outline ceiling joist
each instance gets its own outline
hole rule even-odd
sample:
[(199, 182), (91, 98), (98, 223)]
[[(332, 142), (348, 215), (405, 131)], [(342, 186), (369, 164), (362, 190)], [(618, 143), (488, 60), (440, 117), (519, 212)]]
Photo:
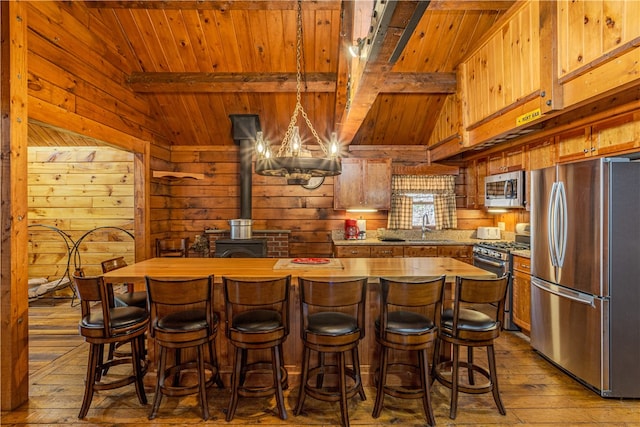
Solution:
[[(297, 7), (297, 2), (289, 0), (272, 1), (238, 0), (228, 1), (176, 0), (158, 1), (160, 0), (113, 0), (90, 0), (85, 2), (86, 6), (90, 8), (105, 9), (146, 9), (169, 10), (217, 10), (221, 11), (232, 10), (295, 10)], [(306, 10), (339, 10), (341, 7), (341, 0), (320, 0), (318, 1), (303, 1), (303, 8)]]
[(516, 2), (510, 0), (431, 0), (429, 7), (430, 10), (507, 10)]
[[(221, 93), (234, 92), (263, 93), (296, 92), (296, 75), (292, 73), (147, 73), (137, 72), (130, 75), (127, 81), (131, 89), (139, 93)], [(455, 93), (456, 87), (456, 73), (387, 73), (376, 89), (376, 93), (422, 93), (426, 94), (441, 93)], [(332, 73), (311, 73), (306, 75), (302, 91), (307, 92), (334, 92), (336, 88), (336, 76)]]
[[(263, 93), (296, 92), (296, 73), (198, 73), (184, 72), (176, 73), (164, 72), (150, 73), (136, 72), (129, 75), (128, 82), (130, 88), (136, 92), (145, 93), (191, 93), (195, 92), (206, 93), (243, 92)], [(336, 92), (336, 77), (334, 73), (307, 73), (302, 83), (302, 92)]]

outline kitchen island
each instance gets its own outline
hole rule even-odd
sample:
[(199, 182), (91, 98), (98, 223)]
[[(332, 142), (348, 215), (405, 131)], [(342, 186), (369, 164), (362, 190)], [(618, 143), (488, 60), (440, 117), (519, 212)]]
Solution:
[[(220, 315), (220, 325), (216, 343), (221, 374), (228, 385), (233, 363), (233, 348), (224, 335), (224, 297), (221, 284), (223, 276), (248, 277), (268, 277), (292, 275), (292, 283), (290, 299), (290, 334), (284, 345), (284, 355), (291, 385), (298, 384), (302, 361), (302, 345), (299, 326), (300, 322), (299, 299), (297, 280), (298, 276), (311, 277), (336, 277), (363, 276), (369, 279), (365, 337), (360, 343), (359, 352), (364, 384), (373, 384), (372, 377), (377, 361), (377, 347), (375, 339), (374, 322), (379, 313), (379, 277), (417, 277), (446, 275), (447, 283), (452, 283), (457, 275), (486, 278), (495, 277), (492, 273), (451, 258), (437, 257), (418, 257), (412, 258), (330, 258), (327, 264), (312, 265), (291, 263), (291, 259), (257, 258), (153, 258), (109, 272), (104, 275), (107, 282), (134, 282), (139, 289), (144, 289), (144, 276), (164, 278), (197, 277), (208, 275), (214, 275), (215, 288), (214, 293), (214, 308)], [(153, 350), (150, 345), (151, 355)]]

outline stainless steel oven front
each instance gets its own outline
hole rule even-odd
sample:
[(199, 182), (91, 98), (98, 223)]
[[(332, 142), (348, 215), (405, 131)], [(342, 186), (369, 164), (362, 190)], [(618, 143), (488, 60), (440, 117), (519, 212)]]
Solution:
[[(499, 277), (510, 271), (509, 254), (507, 253), (503, 255), (507, 258), (503, 259), (492, 256), (482, 254), (483, 251), (481, 247), (474, 246), (473, 265), (495, 274)], [(505, 303), (505, 308), (504, 329), (516, 331), (521, 329), (513, 323), (511, 310), (512, 304), (512, 278), (510, 278)]]

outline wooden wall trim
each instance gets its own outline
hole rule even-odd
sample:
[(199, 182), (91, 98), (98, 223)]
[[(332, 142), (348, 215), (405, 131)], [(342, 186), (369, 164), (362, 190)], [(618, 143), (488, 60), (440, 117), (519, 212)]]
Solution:
[(0, 59), (2, 79), (0, 94), (0, 115), (2, 122), (0, 144), (2, 153), (0, 178), (2, 199), (0, 237), (0, 290), (1, 300), (0, 319), (2, 326), (0, 337), (0, 382), (0, 410), (12, 410), (28, 400), (29, 377), (28, 342), (28, 261), (24, 255), (27, 251), (27, 149), (28, 131), (27, 108), (27, 17), (25, 2), (4, 2), (0, 3)]

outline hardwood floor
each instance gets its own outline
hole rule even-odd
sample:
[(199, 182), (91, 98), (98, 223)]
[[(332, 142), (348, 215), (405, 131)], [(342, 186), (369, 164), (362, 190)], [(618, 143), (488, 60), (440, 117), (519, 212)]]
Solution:
[[(86, 420), (78, 420), (77, 416), (82, 399), (88, 347), (76, 333), (80, 307), (70, 307), (68, 300), (40, 300), (30, 306), (30, 400), (15, 411), (1, 413), (1, 426), (74, 425), (126, 426), (143, 425), (179, 426), (202, 422), (196, 396), (164, 399), (157, 419), (152, 422), (147, 419), (150, 406), (143, 407), (138, 403), (133, 386), (96, 394)], [(490, 395), (460, 395), (457, 420), (448, 419), (450, 391), (436, 382), (432, 388), (432, 399), (437, 426), (480, 425), (484, 426), (533, 425), (538, 427), (553, 426), (640, 426), (640, 400), (603, 399), (552, 366), (532, 351), (526, 338), (516, 333), (504, 332), (499, 340), (497, 347), (498, 372), (502, 398), (507, 411), (506, 417), (499, 414)], [(214, 386), (209, 393), (209, 406), (212, 417), (208, 424), (259, 426), (284, 425), (332, 426), (339, 424), (339, 409), (337, 405), (306, 398), (304, 413), (297, 417), (292, 414), (297, 397), (297, 386), (287, 390), (285, 396), (289, 416), (287, 421), (280, 420), (275, 411), (275, 399), (241, 399), (234, 421), (226, 424), (223, 411), (228, 403), (228, 389), (218, 391)], [(387, 397), (382, 415), (377, 420), (371, 417), (376, 391), (369, 386), (366, 401), (361, 401), (356, 397), (351, 400), (349, 411), (352, 426), (375, 426), (396, 424), (406, 426), (426, 425), (419, 401), (408, 401)], [(154, 397), (150, 388), (148, 398)]]

